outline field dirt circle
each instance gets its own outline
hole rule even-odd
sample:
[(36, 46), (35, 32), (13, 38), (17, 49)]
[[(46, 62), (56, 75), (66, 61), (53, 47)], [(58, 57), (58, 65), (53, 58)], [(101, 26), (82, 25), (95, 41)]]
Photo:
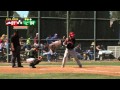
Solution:
[(62, 68), (59, 66), (35, 66), (38, 68), (31, 68), (27, 66), (25, 66), (22, 68), (13, 68), (10, 66), (0, 66), (0, 73), (3, 74), (14, 74), (12, 73), (17, 74), (32, 74), (30, 73), (39, 74), (54, 73), (83, 73), (96, 74), (107, 75), (116, 76), (120, 76), (120, 66), (83, 66), (83, 68), (80, 68), (76, 66), (67, 66), (67, 65), (63, 68)]

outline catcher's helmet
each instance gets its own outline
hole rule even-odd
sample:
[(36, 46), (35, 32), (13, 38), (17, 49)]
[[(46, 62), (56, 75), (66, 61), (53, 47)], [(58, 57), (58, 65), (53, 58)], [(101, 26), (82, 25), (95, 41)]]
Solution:
[(75, 36), (75, 33), (74, 32), (70, 32), (69, 35), (71, 37)]

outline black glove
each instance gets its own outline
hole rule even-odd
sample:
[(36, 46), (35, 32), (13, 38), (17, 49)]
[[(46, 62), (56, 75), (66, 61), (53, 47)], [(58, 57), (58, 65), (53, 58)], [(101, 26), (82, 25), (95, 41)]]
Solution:
[(67, 47), (67, 49), (73, 49), (74, 48), (74, 44), (72, 42), (68, 42)]

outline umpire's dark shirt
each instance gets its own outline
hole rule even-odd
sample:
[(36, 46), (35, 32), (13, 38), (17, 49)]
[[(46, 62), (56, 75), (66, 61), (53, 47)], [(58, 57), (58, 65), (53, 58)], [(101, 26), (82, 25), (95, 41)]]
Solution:
[(11, 43), (13, 43), (15, 49), (17, 46), (20, 46), (19, 37), (20, 36), (14, 36), (14, 34), (11, 38)]

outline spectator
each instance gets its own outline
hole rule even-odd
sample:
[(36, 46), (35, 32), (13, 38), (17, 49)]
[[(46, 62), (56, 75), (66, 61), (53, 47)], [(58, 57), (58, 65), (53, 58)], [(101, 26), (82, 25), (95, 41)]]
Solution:
[(27, 38), (26, 45), (27, 50), (30, 50), (31, 48), (31, 42), (30, 38)]
[(101, 50), (105, 50), (105, 49), (104, 45), (101, 45), (100, 49), (101, 47)]
[(9, 43), (8, 45), (8, 39), (6, 38), (4, 42), (4, 50), (3, 51), (5, 55), (7, 52), (8, 47)]
[(0, 44), (0, 52), (2, 52), (3, 48), (1, 41)]
[(89, 60), (93, 60), (94, 58), (94, 51), (92, 46), (91, 46), (88, 51), (87, 53), (88, 53)]
[(51, 44), (52, 43), (51, 39), (51, 35), (50, 35), (46, 38), (47, 44)]
[(100, 45), (97, 45), (96, 48), (96, 55), (98, 58), (98, 53), (101, 49)]
[(38, 42), (38, 35), (40, 34), (36, 33), (36, 36), (34, 38), (34, 45), (35, 47), (39, 47)]
[(4, 53), (3, 52), (3, 41), (0, 36), (0, 52)]
[(101, 49), (100, 45), (97, 45), (96, 48), (96, 52), (98, 53)]
[(24, 42), (23, 41), (23, 37), (20, 37), (20, 45), (23, 46)]
[(7, 35), (3, 34), (1, 38), (4, 42), (5, 40)]
[(4, 56), (5, 53), (6, 55), (7, 45), (7, 37), (4, 33), (0, 38), (0, 50)]
[(1, 35), (0, 37), (0, 42), (1, 44), (3, 40), (1, 39)]
[(80, 58), (82, 61), (83, 57), (83, 55), (82, 57), (81, 53), (82, 55), (81, 44), (79, 44), (73, 49), (77, 52), (77, 56), (79, 60)]
[(51, 37), (52, 42), (54, 42), (58, 40), (58, 34), (56, 32), (53, 37)]

